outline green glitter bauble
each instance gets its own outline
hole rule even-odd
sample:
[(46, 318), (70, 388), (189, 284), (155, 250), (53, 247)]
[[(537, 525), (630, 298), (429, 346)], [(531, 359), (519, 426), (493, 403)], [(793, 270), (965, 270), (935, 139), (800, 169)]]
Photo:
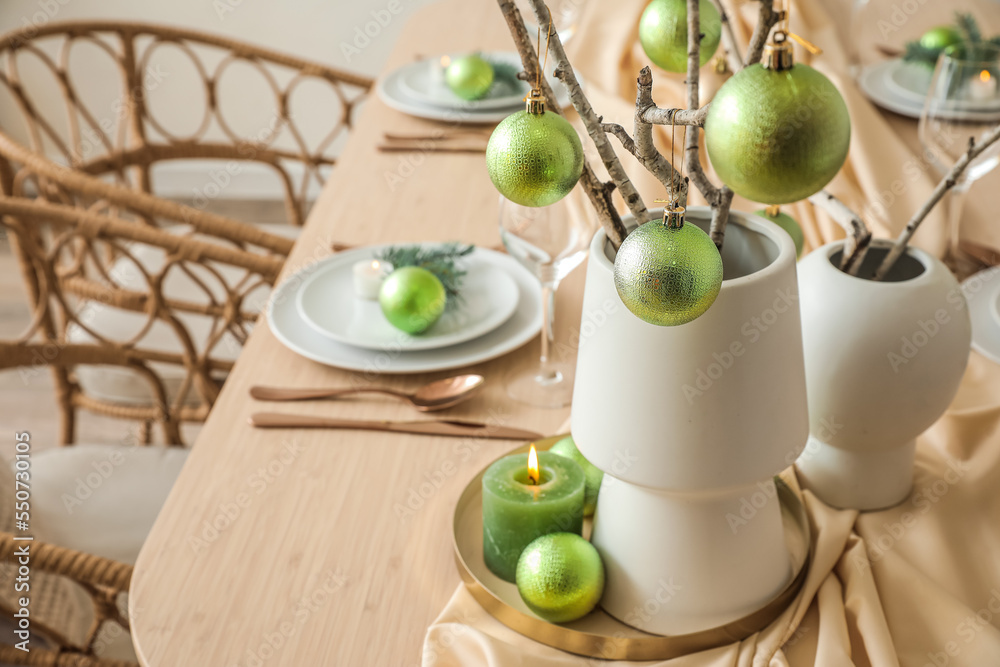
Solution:
[(551, 205), (566, 196), (578, 182), (583, 170), (583, 148), (578, 135), (570, 123), (560, 115), (550, 112), (535, 114), (523, 110), (506, 117), (494, 130), (488, 143), (486, 154), (488, 172), (495, 187), (505, 198), (523, 206), (536, 207)]
[(711, 163), (721, 180), (736, 193), (752, 201), (768, 204), (783, 204), (802, 200), (820, 190), (835, 176), (846, 160), (850, 141), (851, 125), (847, 108), (841, 95), (827, 77), (807, 65), (796, 64), (788, 70), (774, 71), (757, 64), (740, 71), (724, 84), (712, 101), (705, 123), (706, 146)]
[(622, 301), (631, 312), (646, 322), (661, 326), (675, 326), (694, 320), (708, 310), (718, 295), (723, 278), (723, 265), (718, 249), (706, 233), (693, 224), (685, 224), (679, 229), (670, 228), (658, 219), (644, 224), (627, 236), (618, 250), (614, 265), (615, 286)]
[(578, 449), (571, 435), (555, 443), (549, 451), (574, 461), (583, 469), (585, 476), (585, 493), (584, 516), (592, 516), (596, 510), (597, 499), (604, 474), (601, 470), (588, 461)]
[(790, 235), (795, 245), (797, 258), (801, 256), (804, 245), (804, 236), (800, 225), (794, 218), (784, 212), (779, 212), (774, 216), (769, 215), (765, 208), (756, 212), (755, 214), (775, 223)]
[(518, 561), (516, 573), (516, 583), (523, 601), (534, 613), (546, 620), (555, 623), (569, 622), (585, 616), (597, 605), (603, 593), (605, 578), (603, 563), (595, 547), (580, 536), (572, 533), (553, 533), (537, 538), (524, 549)]
[(421, 333), (434, 324), (445, 310), (447, 294), (440, 280), (433, 273), (423, 268), (410, 266), (398, 269), (385, 279), (380, 289), (379, 302), (383, 313), (390, 323), (397, 328), (412, 335)]
[[(687, 9), (686, 0), (652, 0), (643, 12), (639, 25), (639, 40), (646, 54), (654, 64), (665, 70), (679, 73), (687, 71), (688, 38), (687, 33)], [(700, 47), (700, 65), (704, 65), (713, 55), (717, 49), (721, 38), (721, 16), (709, 0), (699, 0), (699, 21), (700, 31), (703, 36)]]
[(471, 101), (479, 99), (486, 95), (492, 86), (494, 78), (494, 70), (491, 64), (478, 55), (474, 54), (454, 59), (448, 66), (445, 73), (445, 79), (448, 86), (453, 93), (462, 99)]
[(922, 35), (919, 41), (920, 45), (927, 49), (941, 51), (952, 45), (961, 43), (963, 39), (962, 35), (957, 28), (948, 25), (935, 27), (929, 30)]

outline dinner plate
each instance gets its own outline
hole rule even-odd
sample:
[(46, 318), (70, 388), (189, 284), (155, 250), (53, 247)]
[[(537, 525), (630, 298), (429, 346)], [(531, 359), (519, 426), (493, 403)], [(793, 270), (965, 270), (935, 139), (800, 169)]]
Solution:
[(970, 276), (961, 285), (968, 304), (972, 327), (972, 348), (984, 356), (1000, 364), (1000, 267), (993, 267)]
[[(388, 106), (406, 114), (425, 119), (449, 122), (455, 124), (491, 124), (498, 123), (513, 112), (523, 108), (523, 102), (519, 101), (516, 105), (499, 109), (477, 109), (473, 103), (457, 100), (452, 106), (439, 106), (427, 103), (413, 97), (403, 82), (404, 73), (410, 65), (396, 69), (379, 80), (376, 89), (381, 100)], [(567, 89), (561, 81), (550, 81), (558, 104), (562, 109), (570, 104), (570, 97)], [(578, 76), (581, 87), (585, 87), (585, 82)]]
[[(519, 80), (509, 81), (501, 79), (496, 82), (486, 97), (478, 100), (464, 101), (457, 97), (446, 84), (442, 75), (437, 73), (441, 70), (440, 59), (433, 58), (419, 61), (400, 68), (400, 88), (416, 101), (433, 106), (446, 107), (459, 107), (474, 110), (514, 109), (523, 106), (523, 99), (530, 89), (529, 83)], [(520, 71), (522, 67), (518, 54), (510, 52), (485, 52), (480, 54), (488, 62), (510, 65)], [(454, 60), (466, 54), (448, 54), (448, 58)]]
[[(306, 323), (298, 312), (297, 294), (306, 280), (322, 266), (322, 262), (313, 263), (292, 274), (274, 290), (266, 310), (268, 324), (277, 339), (289, 349), (309, 359), (326, 365), (368, 373), (395, 374), (413, 374), (458, 368), (490, 360), (520, 347), (535, 337), (542, 328), (541, 289), (537, 279), (513, 258), (504, 254), (478, 247), (470, 256), (507, 272), (517, 285), (519, 292), (518, 304), (512, 316), (500, 326), (482, 336), (457, 345), (429, 350), (409, 351), (401, 347), (391, 350), (375, 350), (356, 347), (335, 341), (321, 334)], [(387, 246), (372, 246), (372, 253)]]
[[(911, 118), (919, 119), (924, 106), (925, 94), (919, 94), (912, 89), (917, 86), (916, 77), (911, 73), (900, 73), (901, 68), (909, 69), (911, 66), (898, 59), (885, 61), (865, 67), (858, 76), (858, 85), (867, 97), (876, 104), (886, 109)], [(1000, 107), (994, 106), (992, 102), (984, 103), (970, 102), (951, 112), (939, 112), (939, 116), (946, 119), (952, 117), (960, 120), (991, 121), (1000, 120)]]
[(359, 298), (354, 294), (353, 267), (356, 262), (372, 258), (378, 252), (369, 246), (342, 252), (322, 260), (309, 278), (304, 281), (297, 294), (297, 308), (302, 319), (320, 333), (336, 341), (364, 348), (386, 350), (401, 348), (410, 351), (433, 349), (458, 344), (480, 336), (498, 327), (511, 317), (517, 306), (520, 294), (517, 284), (506, 271), (474, 255), (461, 260), (466, 271), (459, 298), (428, 330), (417, 336), (410, 335), (392, 326), (383, 314), (377, 301)]

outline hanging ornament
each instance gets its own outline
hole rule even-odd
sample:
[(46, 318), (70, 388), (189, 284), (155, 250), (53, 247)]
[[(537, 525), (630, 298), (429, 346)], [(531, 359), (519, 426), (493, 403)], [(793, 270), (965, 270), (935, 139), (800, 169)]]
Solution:
[(551, 205), (566, 196), (578, 182), (583, 170), (583, 147), (575, 130), (566, 119), (555, 113), (546, 113), (540, 91), (533, 89), (527, 98), (527, 110), (514, 113), (502, 121), (493, 132), (488, 143), (486, 157), (489, 174), (496, 189), (506, 198), (520, 205), (534, 207)]
[(379, 302), (383, 313), (390, 323), (397, 328), (412, 335), (420, 334), (434, 324), (445, 310), (447, 299), (446, 291), (441, 282), (435, 275), (426, 269), (414, 266), (408, 266), (396, 270), (383, 281), (379, 294)]
[(588, 461), (578, 449), (572, 436), (567, 436), (554, 444), (549, 451), (558, 455), (575, 461), (583, 470), (585, 477), (585, 489), (584, 516), (592, 516), (596, 509), (597, 499), (604, 474), (601, 470)]
[(709, 63), (708, 67), (700, 74), (699, 81), (699, 100), (702, 105), (711, 102), (717, 92), (732, 76), (732, 72), (729, 67), (724, 54), (720, 53), (715, 56)]
[(472, 54), (452, 60), (445, 72), (445, 79), (448, 86), (453, 93), (461, 99), (470, 101), (480, 99), (488, 93), (494, 81), (494, 70), (492, 65), (477, 54)]
[[(687, 7), (686, 0), (652, 0), (645, 9), (639, 22), (639, 40), (646, 54), (654, 64), (665, 70), (678, 73), (687, 71), (688, 36), (687, 31)], [(700, 48), (700, 65), (704, 65), (713, 55), (717, 49), (721, 38), (721, 18), (719, 13), (709, 0), (699, 0), (699, 24), (702, 37)]]
[(675, 206), (665, 209), (663, 220), (656, 220), (645, 223), (628, 235), (619, 248), (614, 265), (614, 279), (619, 296), (631, 312), (648, 323), (663, 326), (676, 326), (692, 321), (707, 311), (718, 295), (723, 278), (723, 265), (718, 249), (708, 235), (694, 224), (684, 224), (684, 208)]
[(706, 146), (711, 163), (721, 180), (736, 193), (750, 200), (767, 204), (782, 204), (802, 200), (823, 188), (843, 166), (848, 152), (851, 131), (849, 114), (843, 98), (827, 77), (809, 66), (793, 62), (791, 46), (784, 31), (779, 30), (765, 49), (764, 63), (747, 67), (734, 75), (716, 94), (705, 121)]
[(516, 570), (516, 584), (523, 601), (534, 613), (546, 620), (555, 623), (569, 622), (585, 616), (597, 605), (603, 593), (605, 578), (603, 563), (595, 547), (579, 535), (571, 533), (554, 533), (538, 537), (526, 547), (519, 557)]
[(780, 211), (780, 207), (776, 205), (760, 210), (755, 213), (776, 224), (788, 233), (791, 237), (795, 245), (797, 257), (801, 257), (804, 245), (804, 236), (800, 225), (793, 217)]

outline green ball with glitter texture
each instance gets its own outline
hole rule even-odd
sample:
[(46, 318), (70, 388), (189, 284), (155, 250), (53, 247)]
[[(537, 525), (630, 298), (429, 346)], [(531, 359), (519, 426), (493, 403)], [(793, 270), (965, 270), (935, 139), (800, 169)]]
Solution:
[(450, 90), (457, 96), (464, 100), (471, 101), (480, 99), (488, 93), (494, 81), (494, 70), (491, 64), (477, 54), (455, 58), (447, 67), (445, 73), (445, 80)]
[(393, 326), (412, 335), (420, 334), (428, 329), (438, 320), (445, 309), (447, 301), (447, 294), (440, 280), (432, 272), (420, 267), (410, 266), (397, 269), (384, 280), (379, 293), (379, 301), (382, 312)]
[(605, 579), (603, 562), (595, 547), (582, 537), (572, 533), (552, 533), (537, 538), (522, 551), (517, 564), (516, 583), (522, 599), (531, 611), (549, 622), (564, 623), (579, 619), (594, 609), (603, 594)]
[(797, 257), (801, 257), (804, 246), (804, 235), (800, 225), (793, 217), (780, 211), (774, 216), (768, 215), (766, 208), (756, 212), (756, 214), (776, 224), (788, 233), (791, 237), (795, 245)]
[[(687, 72), (687, 0), (652, 0), (645, 9), (639, 22), (639, 39), (644, 51), (653, 63), (665, 70), (678, 73)], [(708, 0), (699, 0), (699, 25), (702, 36), (700, 51), (700, 65), (704, 65), (715, 53), (721, 40), (721, 16), (712, 3)]]
[(585, 489), (584, 516), (592, 516), (596, 509), (597, 500), (604, 474), (601, 470), (588, 461), (577, 447), (572, 436), (567, 436), (554, 444), (549, 451), (574, 461), (582, 468), (585, 476)]

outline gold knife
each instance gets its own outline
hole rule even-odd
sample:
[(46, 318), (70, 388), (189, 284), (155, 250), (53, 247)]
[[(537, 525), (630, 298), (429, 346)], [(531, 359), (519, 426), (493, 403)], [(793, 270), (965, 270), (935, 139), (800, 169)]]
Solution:
[(541, 434), (527, 430), (511, 427), (459, 420), (375, 421), (341, 419), (280, 413), (255, 413), (249, 419), (250, 424), (259, 428), (333, 428), (397, 432), (436, 435), (475, 437), (495, 439), (528, 440), (537, 440), (543, 438)]

